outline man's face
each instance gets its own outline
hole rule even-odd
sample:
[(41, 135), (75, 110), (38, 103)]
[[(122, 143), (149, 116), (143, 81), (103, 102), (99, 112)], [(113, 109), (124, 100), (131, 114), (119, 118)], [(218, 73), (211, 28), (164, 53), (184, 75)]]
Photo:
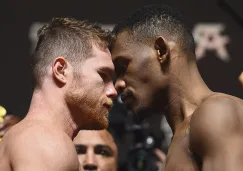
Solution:
[(129, 41), (129, 35), (125, 32), (123, 32), (118, 34), (116, 41), (111, 52), (112, 54), (112, 59), (114, 63), (116, 72), (117, 79), (115, 84), (115, 88), (123, 92), (122, 101), (136, 114), (138, 114), (138, 118), (142, 119), (146, 114), (157, 112), (163, 105), (163, 100), (161, 96), (162, 95), (167, 83), (166, 77), (162, 73), (160, 64), (157, 57), (157, 51), (152, 46), (139, 42)]
[(75, 114), (73, 116), (78, 125), (83, 127), (81, 129), (102, 129), (107, 128), (108, 124), (108, 113), (112, 106), (112, 98), (116, 97), (117, 93), (115, 89), (113, 84), (112, 79), (114, 72), (114, 66), (112, 62), (110, 53), (108, 49), (103, 50), (97, 46), (93, 45), (92, 50), (92, 55), (81, 63), (76, 65), (74, 71), (74, 75), (72, 83), (66, 94), (65, 98), (67, 103), (72, 110)]
[(116, 171), (117, 169), (117, 148), (111, 136), (106, 130), (96, 131), (85, 131), (81, 130), (83, 131), (79, 131), (78, 135), (75, 137), (74, 142), (78, 155), (79, 160), (81, 167), (81, 171)]

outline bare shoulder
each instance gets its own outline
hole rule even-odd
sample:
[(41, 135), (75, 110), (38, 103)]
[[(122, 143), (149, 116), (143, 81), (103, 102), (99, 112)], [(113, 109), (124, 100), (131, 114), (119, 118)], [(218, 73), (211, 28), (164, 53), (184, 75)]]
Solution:
[[(73, 144), (71, 139), (64, 133), (54, 129), (44, 124), (35, 124), (26, 122), (22, 122), (17, 125), (7, 133), (4, 139), (7, 143), (6, 147), (9, 152), (9, 156), (11, 160), (12, 167), (18, 170), (46, 170), (78, 170), (79, 165), (77, 155)], [(38, 169), (35, 168), (38, 167)]]
[(217, 126), (217, 124), (223, 124), (237, 123), (241, 122), (241, 117), (243, 120), (243, 101), (240, 99), (229, 95), (218, 93), (218, 94), (211, 96), (203, 101), (203, 102), (194, 112), (192, 116), (191, 123), (192, 124), (198, 124), (201, 122), (209, 126), (213, 123), (216, 124), (216, 125), (213, 126)]
[(196, 147), (201, 149), (199, 150), (203, 150), (201, 145), (203, 144), (207, 146), (215, 142), (219, 142), (221, 137), (228, 137), (237, 134), (239, 136), (243, 133), (238, 132), (242, 130), (243, 124), (243, 101), (240, 99), (229, 95), (223, 94), (218, 93), (206, 99), (194, 112), (191, 118), (190, 127), (190, 140), (193, 148)]

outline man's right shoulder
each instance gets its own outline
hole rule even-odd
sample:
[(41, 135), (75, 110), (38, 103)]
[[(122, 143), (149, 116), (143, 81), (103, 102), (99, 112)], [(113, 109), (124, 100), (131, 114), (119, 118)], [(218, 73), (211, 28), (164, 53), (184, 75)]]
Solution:
[(46, 149), (50, 151), (53, 149), (59, 148), (59, 150), (66, 150), (60, 147), (72, 147), (72, 143), (71, 138), (67, 136), (64, 132), (58, 131), (47, 126), (39, 124), (34, 125), (30, 124), (23, 124), (21, 125), (17, 125), (6, 134), (7, 144), (9, 146), (14, 150), (17, 150), (18, 148), (27, 150), (30, 151), (28, 149), (36, 150), (40, 150), (40, 152)]
[[(54, 163), (51, 161), (55, 161), (56, 164), (59, 165), (58, 167), (72, 167), (71, 165), (77, 165), (77, 158), (75, 149), (70, 138), (64, 133), (57, 131), (51, 129), (42, 125), (29, 125), (28, 127), (16, 125), (17, 126), (10, 130), (6, 137), (7, 144), (6, 145), (10, 155), (13, 164), (17, 167), (22, 167), (23, 163), (27, 164), (28, 163), (32, 163), (37, 166), (43, 162), (47, 168), (44, 170), (49, 170), (49, 168), (55, 167)], [(30, 168), (32, 166), (29, 164)]]
[(47, 142), (50, 138), (54, 139), (60, 137), (55, 135), (52, 130), (47, 127), (43, 125), (25, 122), (13, 126), (9, 131), (8, 131), (4, 137), (8, 143), (6, 143), (10, 146), (22, 146), (22, 144), (32, 144), (32, 142), (38, 142), (42, 141), (42, 143), (43, 143)]

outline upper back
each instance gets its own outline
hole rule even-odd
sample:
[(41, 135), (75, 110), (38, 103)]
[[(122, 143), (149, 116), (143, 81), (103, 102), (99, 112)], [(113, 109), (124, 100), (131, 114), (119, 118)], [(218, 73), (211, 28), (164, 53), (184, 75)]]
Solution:
[(4, 155), (4, 159), (0, 159), (0, 168), (6, 168), (5, 171), (12, 170), (20, 171), (24, 170), (26, 171), (33, 170), (47, 170), (74, 171), (78, 171), (79, 165), (78, 158), (72, 140), (64, 132), (60, 131), (54, 127), (45, 123), (41, 121), (23, 120), (12, 128), (7, 133), (0, 144), (0, 155)]

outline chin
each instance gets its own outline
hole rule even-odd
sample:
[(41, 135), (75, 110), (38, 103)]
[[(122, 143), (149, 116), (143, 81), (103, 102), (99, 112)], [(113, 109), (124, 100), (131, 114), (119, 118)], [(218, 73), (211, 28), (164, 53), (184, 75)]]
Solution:
[(103, 124), (105, 123), (99, 124), (96, 123), (96, 124), (85, 128), (84, 130), (102, 130), (108, 128), (108, 124)]
[(108, 128), (108, 119), (104, 118), (95, 118), (97, 119), (93, 119), (92, 121), (86, 123), (86, 126), (82, 129), (87, 130), (102, 130)]
[(98, 120), (96, 124), (94, 126), (93, 130), (101, 130), (109, 128), (108, 127), (108, 119), (104, 118), (105, 119)]
[(108, 120), (107, 119), (103, 121), (97, 129), (97, 130), (101, 130), (109, 128), (108, 127)]
[(135, 106), (132, 110), (133, 114), (133, 119), (135, 123), (140, 123), (145, 119), (147, 118), (154, 113), (152, 109), (148, 107), (144, 107), (138, 106), (135, 108)]
[(133, 122), (137, 124), (139, 124), (145, 120), (143, 119), (146, 119), (148, 115), (143, 109), (135, 109), (137, 110), (133, 109), (132, 111), (133, 115)]

